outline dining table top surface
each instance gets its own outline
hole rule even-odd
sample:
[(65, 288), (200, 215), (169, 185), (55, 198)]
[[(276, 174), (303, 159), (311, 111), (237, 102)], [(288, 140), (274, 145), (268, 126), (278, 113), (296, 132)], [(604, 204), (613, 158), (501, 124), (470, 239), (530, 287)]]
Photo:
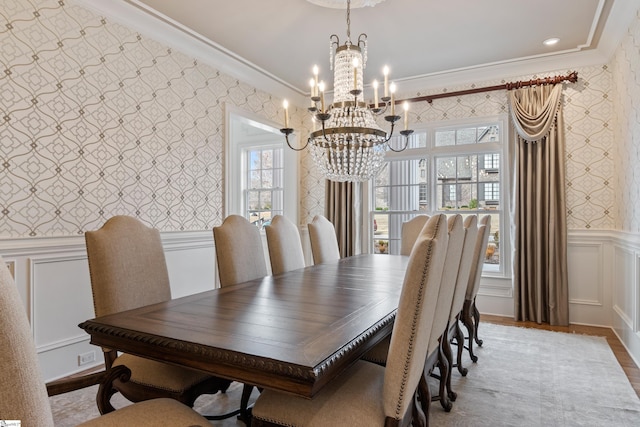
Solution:
[(194, 368), (222, 377), (262, 387), (280, 390), (310, 398), (329, 381), (353, 363), (391, 332), (408, 260), (406, 256), (368, 254), (345, 258), (335, 263), (321, 264), (208, 291), (86, 321), (79, 326), (90, 334), (93, 344), (149, 358)]

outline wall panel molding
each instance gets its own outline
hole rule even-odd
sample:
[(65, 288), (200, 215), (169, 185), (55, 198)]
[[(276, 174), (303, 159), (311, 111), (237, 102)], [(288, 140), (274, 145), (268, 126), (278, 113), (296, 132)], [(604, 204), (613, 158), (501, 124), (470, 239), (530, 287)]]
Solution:
[[(0, 239), (0, 253), (15, 272), (15, 280), (30, 322), (44, 377), (48, 381), (78, 372), (91, 366), (78, 364), (78, 355), (95, 351), (95, 365), (102, 361), (102, 351), (89, 343), (89, 336), (77, 327), (78, 323), (94, 316), (84, 236), (69, 236), (65, 237), (49, 237)], [(162, 232), (161, 237), (167, 260), (173, 296), (177, 297), (213, 288), (215, 280), (213, 233), (208, 230), (179, 232)]]
[(568, 245), (569, 281), (569, 303), (583, 305), (600, 306), (604, 305), (603, 273), (604, 251), (604, 243), (595, 241), (590, 243), (579, 243), (573, 239)]
[[(94, 315), (93, 310), (86, 254), (79, 253), (74, 256), (69, 254), (42, 256), (28, 258), (29, 270), (29, 293), (30, 297), (29, 316), (37, 352), (48, 351), (83, 341), (88, 341), (88, 336), (76, 325), (79, 323)], [(57, 322), (61, 322), (64, 326), (64, 330), (58, 327)], [(73, 294), (73, 298), (68, 297)]]
[(614, 246), (614, 253), (612, 283), (613, 294), (612, 298), (614, 311), (627, 326), (635, 331), (634, 324), (635, 313), (637, 310), (637, 304), (635, 298), (639, 272), (637, 259), (640, 253), (640, 248), (634, 248), (626, 242), (616, 242)]

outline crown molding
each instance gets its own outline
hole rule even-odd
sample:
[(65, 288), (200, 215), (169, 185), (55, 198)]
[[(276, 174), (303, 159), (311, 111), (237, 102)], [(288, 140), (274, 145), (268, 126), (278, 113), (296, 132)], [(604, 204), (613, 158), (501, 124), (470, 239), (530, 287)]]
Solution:
[(598, 47), (602, 54), (607, 57), (607, 63), (612, 59), (624, 36), (628, 32), (633, 20), (639, 18), (640, 10), (640, 5), (637, 0), (614, 0), (607, 19), (599, 42)]
[(304, 105), (308, 102), (304, 94), (298, 89), (263, 69), (172, 19), (148, 7), (137, 0), (115, 0), (111, 1), (95, 0), (69, 0), (71, 4), (90, 10), (95, 13), (129, 28), (147, 37), (162, 43), (197, 59), (223, 73), (233, 77), (258, 89), (279, 97), (287, 98), (296, 105)]
[(400, 84), (401, 92), (406, 96), (420, 91), (423, 96), (427, 91), (487, 81), (507, 79), (536, 74), (538, 75), (558, 71), (564, 72), (583, 67), (603, 65), (610, 62), (634, 19), (637, 19), (640, 12), (637, 0), (612, 0), (609, 4), (601, 0), (599, 15), (606, 19), (597, 46), (593, 48), (588, 48), (598, 23), (594, 21), (589, 43), (582, 45), (570, 50), (549, 55), (542, 55), (522, 58), (506, 61), (476, 65), (471, 67), (449, 70), (403, 79), (396, 79)]
[(573, 49), (553, 54), (548, 54), (521, 58), (505, 61), (475, 65), (470, 67), (448, 70), (402, 79), (396, 79), (401, 93), (399, 98), (405, 96), (413, 96), (419, 92), (423, 95), (430, 90), (435, 90), (455, 86), (460, 86), (487, 81), (508, 79), (530, 75), (538, 75), (557, 71), (564, 72), (584, 67), (604, 65), (610, 62), (634, 19), (639, 19), (640, 9), (637, 0), (601, 0), (598, 16), (606, 20), (595, 48), (589, 48), (599, 23), (594, 21), (588, 42)]
[[(120, 0), (107, 2), (98, 0), (69, 0), (73, 3), (91, 10), (156, 40), (194, 57), (224, 73), (264, 91), (290, 100), (293, 105), (303, 106), (309, 103), (306, 94), (299, 89), (214, 42), (150, 8), (137, 0)], [(507, 79), (522, 76), (546, 73), (560, 70), (563, 72), (582, 67), (608, 64), (633, 20), (638, 14), (638, 4), (636, 0), (611, 0), (610, 8), (600, 6), (608, 15), (596, 48), (590, 49), (586, 46), (579, 46), (572, 50), (554, 54), (515, 59), (510, 61), (482, 64), (465, 68), (449, 70), (397, 80), (402, 96), (411, 96), (446, 87), (459, 86), (486, 81)]]

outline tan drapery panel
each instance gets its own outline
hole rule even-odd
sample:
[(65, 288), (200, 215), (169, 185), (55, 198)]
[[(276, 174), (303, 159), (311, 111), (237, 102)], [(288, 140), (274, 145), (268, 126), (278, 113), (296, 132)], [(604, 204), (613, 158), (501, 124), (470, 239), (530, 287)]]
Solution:
[(359, 203), (359, 190), (358, 183), (346, 182), (338, 182), (327, 180), (325, 187), (325, 217), (334, 224), (336, 231), (341, 258), (354, 255), (359, 252), (358, 238), (359, 234), (358, 229), (359, 225), (357, 220)]
[(567, 264), (567, 247), (564, 156), (565, 148), (561, 102), (562, 84), (532, 87), (509, 91), (509, 98), (511, 118), (518, 135), (513, 135), (511, 149), (514, 190), (512, 204), (512, 233), (514, 240), (513, 265), (514, 269), (515, 311), (515, 320), (530, 320), (539, 323), (548, 322), (552, 325), (567, 325), (569, 321)]

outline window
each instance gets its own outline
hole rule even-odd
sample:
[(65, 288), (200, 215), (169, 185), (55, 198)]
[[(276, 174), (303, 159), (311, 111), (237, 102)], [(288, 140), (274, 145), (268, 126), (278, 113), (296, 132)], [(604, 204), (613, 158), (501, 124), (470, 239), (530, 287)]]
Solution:
[(495, 153), (496, 154), (485, 154), (484, 157), (484, 169), (488, 172), (486, 173), (491, 173), (494, 171), (498, 172), (497, 171), (499, 170), (500, 162), (500, 158), (499, 154)]
[(484, 193), (480, 196), (482, 201), (484, 201), (487, 205), (498, 204), (499, 202), (499, 193), (500, 195), (499, 187), (499, 183), (484, 183), (482, 188)]
[[(492, 226), (489, 247), (486, 254), (484, 271), (500, 274), (505, 273), (504, 260), (505, 249), (498, 238), (502, 233), (504, 200), (506, 176), (501, 173), (505, 147), (505, 118), (495, 118), (441, 123), (415, 132), (410, 138), (407, 150), (399, 153), (389, 152), (386, 157), (386, 161), (373, 183), (371, 221), (371, 250), (376, 253), (399, 253), (402, 223), (418, 214), (459, 213), (464, 216), (490, 214)], [(404, 145), (399, 136), (392, 144), (396, 147)]]
[[(287, 148), (282, 135), (275, 124), (268, 123), (262, 118), (232, 107), (227, 107), (226, 164), (225, 216), (232, 214), (242, 215), (261, 229), (270, 223), (272, 217), (281, 213), (295, 223), (298, 219), (298, 188), (297, 169), (298, 161), (296, 152)], [(292, 143), (296, 143), (294, 134), (289, 137)]]
[(245, 217), (260, 228), (270, 223), (272, 217), (279, 214), (283, 214), (283, 147), (272, 148), (250, 148), (245, 150), (244, 156), (247, 162), (246, 169), (247, 173), (244, 205), (245, 209)]

